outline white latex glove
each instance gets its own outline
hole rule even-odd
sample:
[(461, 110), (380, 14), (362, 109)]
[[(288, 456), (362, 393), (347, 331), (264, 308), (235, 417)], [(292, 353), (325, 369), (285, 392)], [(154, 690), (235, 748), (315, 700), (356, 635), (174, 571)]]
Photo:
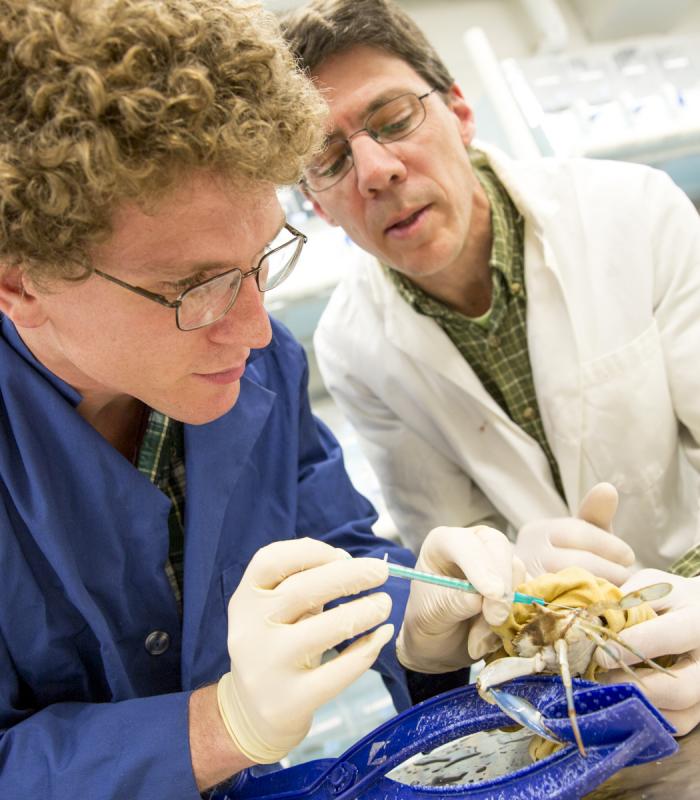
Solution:
[(576, 518), (543, 519), (525, 524), (519, 531), (515, 546), (516, 553), (525, 565), (528, 573), (533, 578), (545, 573), (552, 573), (571, 566), (579, 566), (619, 586), (630, 577), (630, 568), (635, 560), (634, 552), (628, 544), (612, 534), (612, 521), (617, 508), (618, 496), (616, 489), (610, 483), (598, 483), (588, 492), (582, 501)]
[[(619, 635), (649, 659), (668, 654), (683, 654), (670, 669), (675, 678), (646, 667), (634, 670), (644, 682), (638, 685), (648, 698), (676, 728), (679, 736), (688, 733), (700, 722), (700, 577), (686, 578), (653, 569), (646, 569), (638, 572), (620, 588), (625, 594), (659, 582), (670, 582), (673, 586), (672, 592), (664, 598), (650, 603), (660, 616), (625, 629)], [(621, 669), (612, 669), (616, 664), (599, 647), (594, 658), (609, 672), (598, 674), (597, 679), (606, 683), (631, 682), (630, 676)], [(638, 662), (638, 658), (611, 641), (608, 645), (621, 655), (622, 660), (628, 665)]]
[(423, 673), (440, 673), (452, 671), (469, 665), (500, 645), (500, 639), (490, 631), (488, 624), (500, 625), (508, 616), (513, 596), (513, 586), (525, 579), (525, 570), (519, 560), (514, 558), (512, 545), (502, 533), (485, 525), (471, 528), (440, 527), (432, 530), (423, 542), (416, 566), (417, 570), (467, 579), (480, 593), (471, 593), (424, 583), (412, 582), (404, 619), (396, 644), (398, 658), (404, 667)]
[(321, 664), (322, 653), (384, 621), (391, 611), (391, 598), (385, 593), (373, 593), (323, 612), (323, 606), (330, 601), (382, 585), (389, 574), (385, 562), (372, 558), (350, 558), (346, 552), (310, 538), (273, 543), (255, 553), (228, 605), (228, 647), (232, 668), (218, 683), (219, 710), (226, 727), (239, 751), (258, 764), (278, 761), (303, 739), (310, 727), (315, 710), (336, 695), (372, 666), (380, 650), (393, 634), (393, 625), (384, 625), (354, 642), (334, 659)]

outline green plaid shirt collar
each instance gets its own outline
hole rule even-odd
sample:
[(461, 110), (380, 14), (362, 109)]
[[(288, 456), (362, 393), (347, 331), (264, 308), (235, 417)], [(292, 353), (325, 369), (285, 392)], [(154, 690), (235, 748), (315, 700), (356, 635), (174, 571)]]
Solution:
[[(487, 195), (491, 208), (493, 236), (489, 265), (492, 271), (492, 308), (479, 318), (470, 318), (470, 322), (484, 326), (490, 323), (497, 323), (507, 308), (507, 298), (516, 295), (522, 299), (526, 298), (522, 236), (522, 219), (505, 189), (492, 171), (484, 154), (473, 149), (469, 154), (473, 169)], [(459, 314), (439, 301), (433, 298), (413, 283), (404, 275), (382, 264), (384, 270), (403, 298), (419, 313), (439, 319), (449, 319)]]
[(686, 577), (691, 577), (700, 576), (700, 544), (693, 547), (689, 550), (670, 567), (670, 571), (676, 574)]
[(184, 461), (184, 425), (151, 408), (136, 462), (137, 469), (143, 474), (169, 498), (172, 504), (168, 522), (169, 528), (169, 556), (165, 566), (165, 570), (180, 610), (182, 613), (182, 593), (184, 553), (185, 466)]

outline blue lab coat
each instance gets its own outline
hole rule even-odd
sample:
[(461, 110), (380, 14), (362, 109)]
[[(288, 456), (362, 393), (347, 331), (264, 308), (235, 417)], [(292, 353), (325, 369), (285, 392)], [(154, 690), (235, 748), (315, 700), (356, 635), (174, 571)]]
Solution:
[[(145, 799), (192, 800), (199, 797), (191, 771), (187, 710), (190, 691), (218, 678), (230, 667), (226, 649), (227, 603), (253, 553), (275, 540), (312, 536), (357, 555), (389, 556), (396, 562), (413, 564), (411, 552), (373, 536), (370, 528), (376, 517), (372, 506), (354, 490), (344, 470), (340, 447), (326, 427), (312, 416), (307, 399), (307, 366), (302, 349), (282, 326), (273, 324), (273, 343), (252, 356), (241, 385), (240, 399), (229, 413), (209, 424), (185, 427), (186, 494), (184, 600), (182, 622), (163, 567), (168, 554), (169, 500), (76, 413), (80, 395), (34, 360), (8, 319), (2, 319), (0, 341), (0, 670), (0, 797), (6, 800)], [(389, 644), (376, 663), (399, 707), (408, 705), (405, 677)], [(397, 632), (408, 592), (404, 584), (393, 579), (386, 584), (394, 599), (393, 618)], [(160, 645), (169, 636), (169, 646), (159, 656), (150, 653), (145, 641), (153, 631)]]

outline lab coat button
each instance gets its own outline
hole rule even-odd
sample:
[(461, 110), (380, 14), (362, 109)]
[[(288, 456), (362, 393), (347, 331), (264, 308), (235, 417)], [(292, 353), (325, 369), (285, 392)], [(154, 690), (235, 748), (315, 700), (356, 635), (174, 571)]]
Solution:
[(150, 655), (157, 656), (162, 654), (169, 648), (170, 642), (170, 637), (167, 632), (155, 630), (148, 634), (145, 640), (144, 644), (147, 651)]

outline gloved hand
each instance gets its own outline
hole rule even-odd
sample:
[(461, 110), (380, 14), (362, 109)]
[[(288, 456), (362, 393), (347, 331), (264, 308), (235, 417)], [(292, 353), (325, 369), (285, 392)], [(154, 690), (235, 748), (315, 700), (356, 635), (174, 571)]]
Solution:
[(466, 579), (480, 591), (474, 594), (424, 583), (412, 582), (403, 624), (396, 643), (397, 657), (405, 668), (424, 673), (440, 673), (452, 671), (469, 665), (500, 645), (500, 639), (489, 629), (489, 624), (499, 625), (507, 618), (513, 596), (513, 586), (525, 579), (525, 570), (519, 560), (514, 558), (512, 545), (500, 531), (484, 526), (470, 528), (440, 527), (432, 530), (423, 542), (416, 566), (417, 570)]
[(385, 593), (373, 593), (323, 612), (324, 603), (382, 585), (388, 576), (386, 563), (374, 558), (350, 558), (346, 552), (314, 539), (302, 539), (274, 543), (259, 550), (250, 562), (228, 606), (228, 647), (232, 669), (220, 679), (217, 690), (220, 714), (238, 750), (256, 763), (273, 763), (288, 753), (308, 733), (315, 710), (340, 692), (371, 667), (383, 645), (392, 637), (394, 627), (388, 623), (359, 639), (332, 660), (320, 664), (323, 652), (383, 622), (391, 611), (391, 598)]
[(610, 483), (598, 483), (588, 492), (582, 501), (576, 518), (543, 519), (525, 524), (519, 531), (515, 546), (516, 553), (523, 562), (531, 578), (549, 572), (556, 572), (569, 566), (579, 566), (617, 585), (622, 584), (630, 575), (630, 568), (635, 560), (634, 552), (628, 544), (612, 534), (612, 523), (618, 502), (617, 490)]
[[(675, 678), (644, 666), (635, 670), (641, 680), (639, 687), (649, 699), (677, 729), (678, 735), (688, 734), (700, 721), (700, 577), (686, 578), (653, 569), (646, 569), (638, 572), (620, 588), (625, 594), (659, 582), (670, 582), (673, 586), (672, 592), (664, 598), (649, 603), (660, 615), (621, 631), (621, 638), (649, 659), (668, 654), (683, 654), (670, 669)], [(606, 683), (630, 682), (630, 676), (621, 669), (614, 669), (616, 663), (599, 647), (594, 656), (602, 667), (611, 671), (598, 673), (597, 679)], [(609, 642), (609, 647), (619, 653), (623, 662), (629, 665), (638, 662), (638, 658), (613, 642)]]

